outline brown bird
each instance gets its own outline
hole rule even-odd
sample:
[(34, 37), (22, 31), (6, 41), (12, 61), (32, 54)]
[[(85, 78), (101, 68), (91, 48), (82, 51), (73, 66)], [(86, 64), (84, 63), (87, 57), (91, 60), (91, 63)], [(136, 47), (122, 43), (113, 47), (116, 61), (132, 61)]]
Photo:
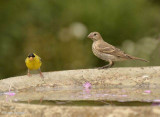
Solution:
[(109, 62), (110, 63), (104, 66), (100, 68), (103, 68), (101, 69), (112, 67), (114, 65), (114, 61), (132, 60), (138, 60), (148, 62), (150, 61), (144, 60), (145, 59), (135, 57), (124, 53), (124, 52), (108, 43), (104, 41), (100, 34), (101, 33), (96, 32), (92, 32), (88, 35), (88, 39), (89, 38), (93, 40), (92, 48), (92, 52), (93, 50), (94, 55), (101, 59)]

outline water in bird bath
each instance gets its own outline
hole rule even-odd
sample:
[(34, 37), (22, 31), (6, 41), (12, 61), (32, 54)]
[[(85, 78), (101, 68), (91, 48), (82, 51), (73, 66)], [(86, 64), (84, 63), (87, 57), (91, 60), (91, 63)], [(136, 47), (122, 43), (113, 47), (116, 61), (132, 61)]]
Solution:
[(38, 86), (34, 88), (32, 87), (31, 87), (27, 89), (24, 89), (12, 92), (15, 95), (8, 95), (8, 93), (4, 92), (3, 91), (0, 95), (0, 100), (7, 101), (12, 101), (18, 103), (43, 104), (41, 105), (52, 105), (81, 106), (159, 106), (160, 104), (160, 93), (159, 88), (135, 88), (131, 87), (117, 88), (110, 87), (106, 88), (101, 87), (95, 88), (97, 87), (89, 88), (91, 87), (85, 88), (81, 86), (69, 87), (59, 87), (53, 86), (55, 87), (47, 86)]

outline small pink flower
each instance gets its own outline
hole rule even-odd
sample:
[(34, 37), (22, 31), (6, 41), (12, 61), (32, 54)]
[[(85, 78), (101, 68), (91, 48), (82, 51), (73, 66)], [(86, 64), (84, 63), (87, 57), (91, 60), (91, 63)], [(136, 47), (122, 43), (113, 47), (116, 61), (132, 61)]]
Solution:
[(88, 82), (87, 82), (83, 84), (84, 88), (86, 89), (90, 89), (91, 88), (91, 84)]
[(88, 94), (89, 94), (91, 89), (87, 88), (85, 88), (84, 91)]
[(104, 94), (105, 96), (110, 94)]
[(16, 93), (10, 91), (11, 87), (11, 86), (10, 84), (9, 91), (10, 92), (6, 92), (4, 93), (6, 96), (6, 101), (8, 101), (8, 96), (14, 96)]
[(155, 99), (157, 100), (153, 100), (153, 102), (157, 102), (160, 103), (160, 99)]
[(127, 97), (127, 95), (120, 95), (123, 97)]
[(146, 90), (143, 92), (147, 93), (151, 93), (151, 91), (150, 90)]
[(11, 92), (10, 92), (3, 93), (6, 95), (13, 96), (17, 93)]
[(160, 106), (160, 103), (158, 102), (159, 103), (155, 102), (154, 102), (153, 101), (152, 106)]

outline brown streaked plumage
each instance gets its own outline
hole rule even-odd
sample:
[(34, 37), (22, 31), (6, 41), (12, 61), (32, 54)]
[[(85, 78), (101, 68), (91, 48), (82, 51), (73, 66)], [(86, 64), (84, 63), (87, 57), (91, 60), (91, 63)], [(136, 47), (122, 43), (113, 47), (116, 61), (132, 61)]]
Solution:
[(88, 35), (88, 39), (89, 38), (93, 40), (92, 48), (92, 52), (93, 50), (94, 55), (101, 59), (109, 62), (109, 64), (102, 67), (100, 68), (105, 68), (112, 67), (114, 63), (114, 61), (132, 60), (139, 60), (143, 61), (148, 62), (148, 61), (141, 58), (138, 58), (124, 53), (124, 52), (108, 43), (104, 41), (100, 34), (101, 33), (96, 32), (92, 32)]

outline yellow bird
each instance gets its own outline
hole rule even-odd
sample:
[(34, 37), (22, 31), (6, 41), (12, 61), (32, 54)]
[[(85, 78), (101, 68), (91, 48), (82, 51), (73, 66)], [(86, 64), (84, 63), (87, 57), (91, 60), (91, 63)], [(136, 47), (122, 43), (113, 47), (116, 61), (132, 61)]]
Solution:
[(28, 69), (28, 76), (31, 76), (30, 71), (31, 70), (39, 70), (40, 74), (40, 75), (43, 79), (44, 77), (42, 73), (40, 68), (42, 64), (41, 59), (39, 56), (34, 53), (30, 53), (26, 59), (25, 62)]

